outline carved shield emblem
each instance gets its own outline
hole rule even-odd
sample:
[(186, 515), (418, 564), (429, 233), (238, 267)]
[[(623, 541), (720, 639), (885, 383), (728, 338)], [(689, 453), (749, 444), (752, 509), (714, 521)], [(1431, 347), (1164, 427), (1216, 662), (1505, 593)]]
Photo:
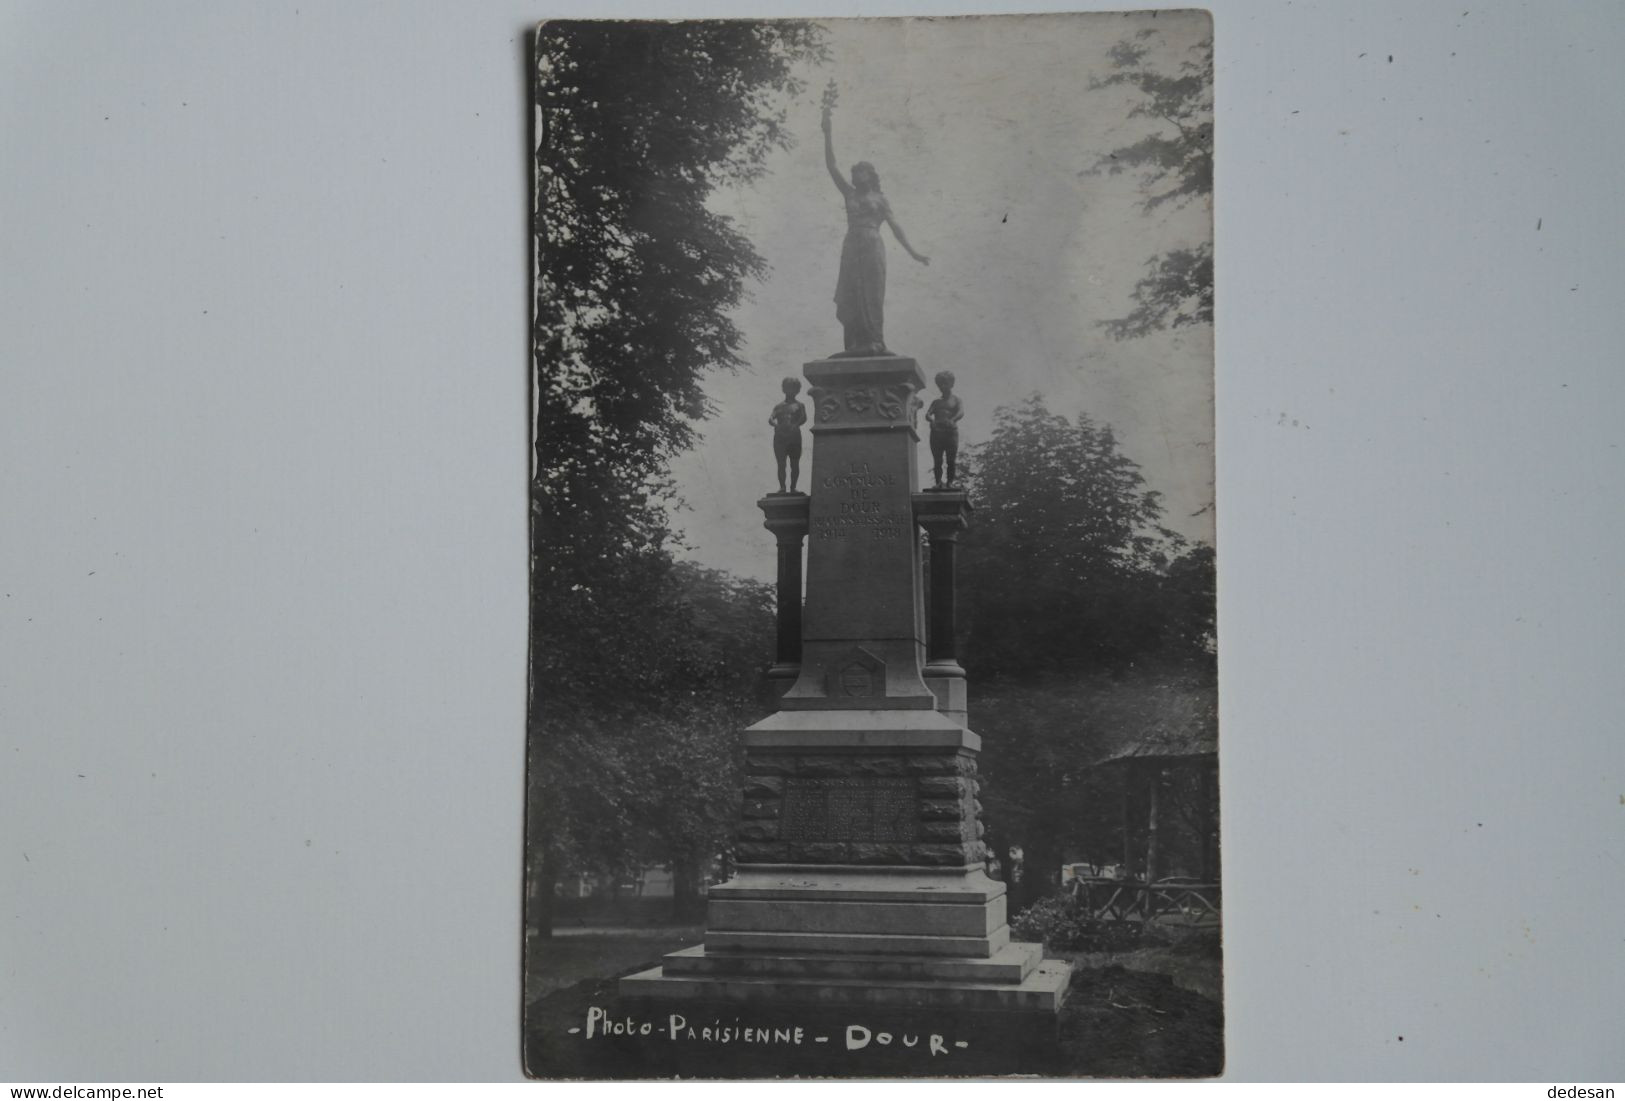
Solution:
[(826, 665), (826, 692), (830, 697), (858, 698), (883, 697), (886, 693), (886, 663), (863, 647), (853, 646)]
[(873, 695), (873, 675), (871, 670), (862, 663), (854, 662), (845, 667), (840, 674), (839, 683), (845, 695), (852, 697), (867, 697)]

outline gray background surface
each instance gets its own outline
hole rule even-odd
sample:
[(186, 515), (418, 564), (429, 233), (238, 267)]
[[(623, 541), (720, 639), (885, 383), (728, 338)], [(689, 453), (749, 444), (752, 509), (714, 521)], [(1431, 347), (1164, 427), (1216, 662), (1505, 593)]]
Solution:
[[(588, 5), (6, 3), (0, 19), (0, 1078), (48, 1081), (517, 1077), (520, 860), (525, 651), (526, 254), (523, 32), (533, 19), (589, 9)], [(1625, 17), (1614, 3), (1218, 3), (1218, 435), (1230, 1077), (1620, 1079), (1625, 1028), (1625, 769), (1620, 497), (1622, 301), (1619, 114)], [(721, 1), (662, 13), (765, 14)], [(919, 13), (893, 1), (863, 14)]]

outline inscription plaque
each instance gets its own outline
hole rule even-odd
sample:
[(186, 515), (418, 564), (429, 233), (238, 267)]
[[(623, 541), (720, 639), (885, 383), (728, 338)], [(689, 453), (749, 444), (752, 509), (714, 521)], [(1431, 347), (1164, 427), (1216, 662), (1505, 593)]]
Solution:
[(779, 836), (782, 841), (907, 842), (915, 840), (917, 827), (916, 786), (912, 778), (854, 777), (846, 778), (791, 778), (785, 782)]

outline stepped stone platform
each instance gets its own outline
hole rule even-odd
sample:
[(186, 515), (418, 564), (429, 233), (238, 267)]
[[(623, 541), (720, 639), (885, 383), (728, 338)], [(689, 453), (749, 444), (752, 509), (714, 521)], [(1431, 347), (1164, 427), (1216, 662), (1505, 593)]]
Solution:
[(879, 1006), (916, 1009), (1057, 1013), (1072, 973), (1070, 964), (1043, 958), (1041, 945), (1010, 941), (1005, 915), (1005, 885), (987, 878), (980, 868), (816, 867), (744, 867), (732, 882), (712, 888), (704, 943), (667, 955), (659, 966), (620, 980), (622, 998), (680, 1002), (828, 1006)]
[[(1032, 968), (1019, 982), (995, 977), (956, 977), (953, 972), (910, 980), (884, 977), (892, 967), (910, 963), (897, 957), (851, 956), (824, 962), (832, 967), (820, 974), (770, 974), (777, 967), (802, 968), (805, 961), (794, 957), (745, 956), (738, 963), (754, 968), (753, 973), (729, 974), (727, 969), (735, 963), (725, 955), (707, 955), (703, 946), (667, 956), (664, 965), (621, 980), (622, 998), (650, 996), (665, 1000), (787, 1005), (848, 1006), (1051, 1012), (1058, 1012), (1071, 974), (1070, 964), (1031, 961), (1042, 953), (1038, 945), (1010, 945), (1021, 957), (1005, 968), (1018, 974), (1023, 965)], [(704, 966), (706, 970), (686, 972), (688, 966)]]

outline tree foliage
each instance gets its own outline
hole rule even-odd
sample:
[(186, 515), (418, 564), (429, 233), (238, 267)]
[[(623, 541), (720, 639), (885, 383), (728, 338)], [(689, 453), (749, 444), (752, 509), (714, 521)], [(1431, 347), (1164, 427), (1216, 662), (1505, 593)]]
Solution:
[(1116, 861), (1123, 850), (1121, 777), (1094, 767), (1107, 747), (1125, 738), (1210, 727), (1215, 720), (1213, 553), (1209, 546), (1188, 542), (1160, 524), (1163, 506), (1108, 426), (1051, 412), (1038, 394), (1024, 401), (997, 409), (992, 437), (968, 451), (967, 478), (977, 510), (962, 543), (960, 574), (966, 631), (961, 653), (977, 687), (972, 722), (985, 741), (981, 764), (990, 844), (1002, 860), (1013, 843), (1026, 852), (1024, 880), (1014, 897), (1018, 907), (1051, 888), (1062, 860)]
[(754, 179), (768, 150), (789, 144), (781, 102), (801, 89), (794, 66), (820, 54), (819, 31), (807, 23), (783, 22), (571, 22), (546, 24), (538, 34), (535, 60), (536, 144), (534, 284), (536, 591), (543, 620), (559, 622), (567, 639), (595, 617), (605, 578), (613, 586), (626, 571), (660, 570), (670, 535), (664, 506), (672, 498), (668, 461), (695, 441), (695, 423), (711, 412), (702, 385), (708, 371), (737, 367), (740, 335), (728, 316), (764, 263), (729, 219), (706, 208), (714, 186)]
[[(532, 687), (530, 836), (544, 895), (565, 869), (702, 859), (721, 835), (712, 783), (731, 784), (734, 729), (772, 630), (763, 588), (675, 563), (667, 509), (676, 501), (668, 472), (671, 458), (697, 441), (697, 423), (712, 412), (703, 387), (708, 372), (737, 367), (740, 336), (728, 315), (765, 264), (732, 222), (706, 206), (714, 187), (755, 179), (767, 152), (788, 145), (783, 105), (800, 90), (797, 65), (821, 57), (820, 31), (806, 22), (550, 23), (535, 42), (534, 372), (535, 456), (532, 495)], [(662, 805), (660, 800), (686, 791), (692, 806)]]
[(1036, 393), (1021, 403), (996, 409), (994, 433), (987, 441), (968, 450), (967, 481), (977, 503), (975, 522), (963, 541), (967, 636), (965, 650), (979, 677), (1030, 676), (1062, 670), (1122, 670), (1137, 661), (1186, 662), (1207, 654), (1212, 630), (1211, 550), (1190, 544), (1162, 525), (1160, 495), (1146, 489), (1137, 465), (1122, 452), (1109, 425), (1098, 425), (1083, 414), (1072, 420), (1050, 411)]
[[(1094, 83), (1096, 89), (1126, 85), (1141, 93), (1129, 115), (1162, 124), (1135, 142), (1112, 150), (1100, 158), (1093, 170), (1111, 174), (1132, 173), (1139, 177), (1142, 190), (1141, 208), (1146, 214), (1211, 198), (1212, 188), (1213, 104), (1213, 45), (1210, 37), (1193, 46), (1172, 72), (1157, 70), (1148, 62), (1160, 31), (1150, 27), (1115, 45), (1110, 54), (1114, 72)], [(1132, 294), (1135, 305), (1127, 316), (1103, 323), (1113, 337), (1123, 339), (1212, 321), (1213, 301), (1212, 243), (1208, 240), (1151, 257)]]
[(593, 473), (576, 467), (578, 459), (607, 459), (621, 478), (642, 475), (642, 486), (657, 485), (669, 457), (694, 443), (694, 421), (710, 413), (702, 382), (708, 370), (737, 367), (740, 336), (728, 315), (751, 279), (764, 273), (763, 261), (728, 218), (706, 208), (713, 188), (754, 179), (767, 152), (790, 144), (781, 103), (801, 90), (795, 63), (820, 55), (818, 30), (796, 22), (575, 22), (547, 24), (538, 37), (535, 329), (540, 391), (538, 435), (546, 446), (545, 483), (550, 490)]
[[(1026, 849), (1028, 868), (1038, 875), (1055, 875), (1061, 862), (1119, 863), (1125, 854), (1123, 801), (1125, 785), (1129, 802), (1128, 845), (1138, 874), (1146, 840), (1146, 771), (1132, 772), (1122, 764), (1102, 768), (1100, 761), (1128, 743), (1150, 738), (1171, 727), (1213, 729), (1217, 720), (1217, 685), (1210, 668), (1153, 666), (1123, 677), (1097, 673), (1048, 676), (1024, 683), (999, 682), (978, 691), (973, 724), (985, 741), (980, 767), (989, 835), (998, 854), (1014, 842)], [(1184, 766), (1162, 770), (1161, 871), (1165, 874), (1203, 875), (1212, 871), (1203, 848), (1202, 806), (1192, 785), (1198, 773)]]

